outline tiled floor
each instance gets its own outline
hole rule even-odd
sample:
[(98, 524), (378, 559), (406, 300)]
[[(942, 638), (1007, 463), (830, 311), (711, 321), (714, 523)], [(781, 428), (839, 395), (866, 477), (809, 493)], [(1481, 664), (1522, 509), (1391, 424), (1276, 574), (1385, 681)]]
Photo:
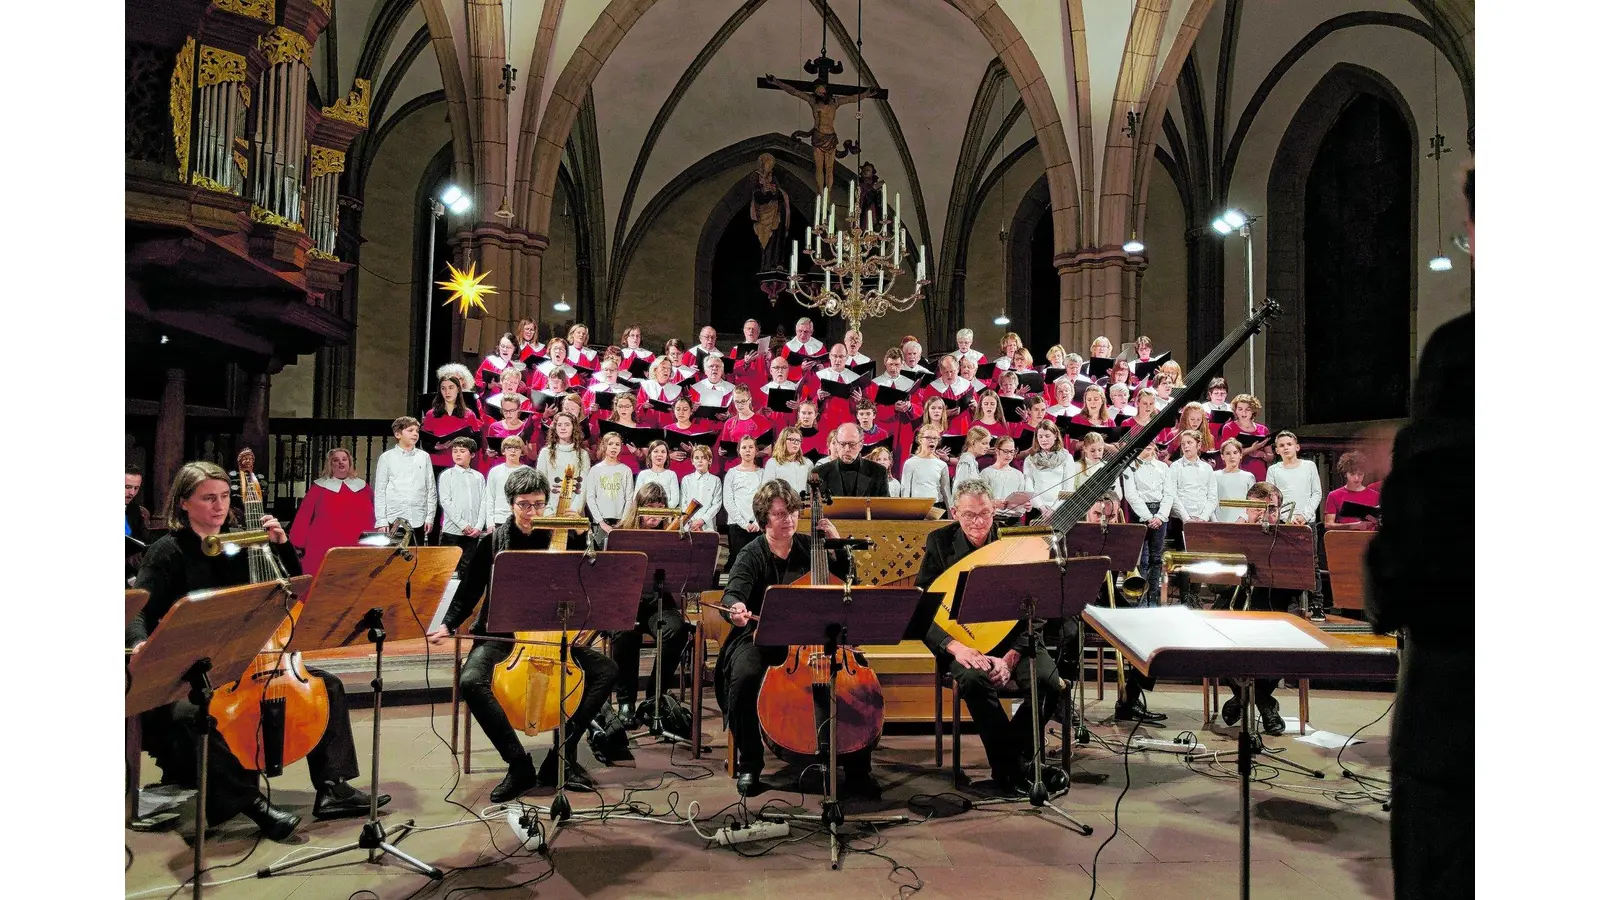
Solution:
[[(604, 801), (629, 800), (657, 818), (592, 821), (560, 830), (551, 857), (521, 851), (504, 819), (482, 825), (466, 810), (482, 810), (504, 767), (484, 740), (475, 741), (475, 774), (461, 777), (448, 748), (449, 708), (420, 706), (385, 710), (383, 742), (383, 788), (394, 796), (384, 821), (414, 820), (430, 829), (404, 838), (400, 847), (451, 872), (441, 887), (392, 863), (373, 865), (355, 852), (293, 874), (257, 879), (254, 871), (289, 854), (356, 840), (360, 821), (316, 822), (309, 815), (312, 796), (305, 767), (298, 763), (272, 785), (275, 800), (304, 813), (307, 821), (288, 845), (255, 842), (254, 828), (241, 817), (218, 828), (209, 844), (210, 881), (241, 878), (205, 892), (223, 900), (443, 897), (454, 888), (512, 886), (544, 875), (544, 881), (505, 892), (508, 896), (575, 897), (899, 898), (919, 883), (918, 898), (991, 896), (1089, 897), (1135, 900), (1160, 897), (1217, 898), (1238, 896), (1238, 784), (1212, 768), (1170, 755), (1134, 753), (1127, 762), (1133, 784), (1117, 805), (1124, 786), (1124, 758), (1096, 744), (1075, 749), (1072, 790), (1057, 802), (1095, 829), (1082, 837), (1022, 804), (973, 810), (872, 832), (861, 827), (848, 852), (841, 872), (829, 871), (827, 837), (800, 839), (752, 859), (709, 845), (669, 812), (694, 810), (707, 834), (736, 812), (734, 784), (722, 773), (720, 750), (696, 766), (685, 751), (640, 741), (637, 766), (597, 770)], [(1286, 758), (1324, 770), (1321, 781), (1283, 770), (1257, 770), (1272, 780), (1254, 787), (1251, 884), (1256, 898), (1391, 897), (1387, 814), (1333, 766), (1335, 753), (1294, 741), (1291, 734), (1266, 740)], [(933, 771), (931, 735), (887, 735), (875, 758), (885, 800), (845, 811), (927, 812), (912, 796), (951, 790), (948, 773)], [(128, 833), (133, 861), (125, 876), (129, 896), (164, 897), (190, 874), (190, 848), (178, 832)], [(1391, 695), (1318, 693), (1312, 701), (1317, 726), (1346, 735), (1383, 714)], [(1169, 738), (1191, 727), (1211, 749), (1226, 749), (1231, 735), (1200, 730), (1198, 688), (1157, 691), (1151, 707), (1168, 713), (1174, 726), (1153, 733)], [(1369, 728), (1343, 758), (1355, 772), (1385, 777), (1388, 720)], [(1088, 711), (1094, 733), (1117, 745), (1127, 730), (1096, 723), (1110, 714), (1109, 698)], [(964, 740), (966, 770), (973, 778), (987, 778), (980, 742), (970, 732)], [(799, 795), (774, 788), (749, 805), (799, 802)], [(354, 713), (358, 747), (370, 740), (370, 711)], [(575, 807), (593, 806), (597, 798), (574, 794)], [(525, 799), (547, 805), (549, 791), (535, 791)], [(538, 757), (549, 739), (530, 738)], [(146, 757), (145, 781), (158, 775)], [(774, 783), (786, 774), (768, 769)]]

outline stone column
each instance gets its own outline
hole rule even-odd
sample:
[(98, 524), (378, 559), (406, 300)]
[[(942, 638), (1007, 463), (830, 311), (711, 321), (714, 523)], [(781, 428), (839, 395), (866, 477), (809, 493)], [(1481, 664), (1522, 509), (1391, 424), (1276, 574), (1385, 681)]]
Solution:
[(1136, 274), (1145, 264), (1141, 258), (1131, 257), (1119, 247), (1084, 250), (1058, 256), (1053, 260), (1061, 279), (1061, 315), (1060, 342), (1071, 352), (1086, 353), (1095, 336), (1108, 336), (1114, 343), (1131, 340), (1136, 326), (1134, 319), (1137, 279)]
[(239, 450), (248, 447), (255, 452), (258, 462), (258, 471), (266, 471), (268, 463), (268, 418), (270, 386), (270, 375), (261, 372), (250, 374), (250, 382), (247, 388)]
[(152, 507), (157, 508), (164, 502), (178, 468), (182, 465), (185, 434), (185, 398), (186, 372), (180, 368), (167, 368), (166, 381), (159, 404), (150, 476), (151, 488)]

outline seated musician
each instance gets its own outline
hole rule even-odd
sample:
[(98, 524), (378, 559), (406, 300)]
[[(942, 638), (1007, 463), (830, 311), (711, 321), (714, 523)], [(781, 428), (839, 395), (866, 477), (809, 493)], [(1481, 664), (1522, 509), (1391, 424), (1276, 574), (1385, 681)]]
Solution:
[[(1119, 721), (1141, 721), (1147, 725), (1161, 727), (1167, 717), (1164, 713), (1148, 710), (1143, 694), (1154, 689), (1156, 680), (1141, 673), (1130, 664), (1125, 664), (1119, 697), (1114, 708), (1115, 719)], [(1103, 522), (1118, 523), (1122, 522), (1120, 506), (1113, 497), (1106, 497), (1091, 507), (1085, 514), (1084, 522), (1097, 525)], [(1112, 577), (1108, 574), (1096, 603), (1108, 606), (1126, 605), (1124, 601), (1115, 593)]]
[[(166, 504), (165, 515), (170, 531), (147, 550), (133, 586), (149, 592), (149, 600), (126, 631), (126, 645), (137, 650), (177, 600), (194, 591), (242, 585), (250, 582), (248, 554), (205, 556), (201, 544), (203, 537), (236, 530), (227, 526), (230, 510), (230, 482), (221, 468), (209, 462), (189, 462), (176, 473)], [(313, 813), (317, 819), (356, 817), (368, 813), (370, 797), (348, 783), (360, 774), (342, 682), (330, 673), (308, 666), (306, 670), (326, 683), (330, 716), (324, 736), (306, 758), (316, 790)], [(300, 821), (300, 816), (269, 803), (258, 789), (257, 773), (244, 768), (213, 729), (210, 742), (206, 821), (215, 826), (242, 812), (275, 842), (289, 838)], [(162, 782), (195, 788), (195, 705), (185, 700), (149, 711), (141, 717), (144, 745), (163, 772)], [(271, 551), (290, 576), (301, 574), (300, 562), (275, 516), (263, 516), (260, 526), (271, 535)], [(379, 796), (380, 807), (390, 801), (387, 794)]]
[(888, 497), (889, 471), (877, 463), (862, 457), (863, 437), (859, 426), (851, 421), (834, 428), (829, 438), (829, 445), (832, 457), (816, 466), (814, 470), (821, 480), (825, 492), (832, 496), (855, 497)]
[[(428, 634), (429, 642), (440, 647), (453, 637), (482, 598), (482, 607), (471, 629), (476, 637), (512, 637), (508, 634), (490, 635), (485, 628), (489, 613), (489, 588), (495, 557), (506, 550), (544, 550), (550, 546), (550, 530), (534, 528), (545, 510), (550, 491), (549, 480), (535, 468), (523, 466), (507, 475), (504, 492), (513, 512), (491, 535), (487, 546), (480, 548), (457, 590), (440, 627)], [(494, 667), (509, 657), (514, 645), (506, 641), (477, 640), (461, 670), (461, 689), (469, 709), (510, 769), (504, 778), (490, 793), (491, 802), (504, 803), (539, 785), (555, 787), (558, 759), (553, 749), (536, 771), (531, 758), (492, 691)], [(571, 646), (570, 657), (585, 674), (584, 691), (578, 707), (567, 723), (565, 744), (567, 785), (590, 788), (593, 782), (577, 761), (578, 742), (610, 693), (618, 670), (606, 655), (586, 647)]]
[[(786, 647), (757, 647), (751, 615), (759, 616), (767, 588), (790, 584), (811, 572), (811, 535), (795, 531), (804, 508), (800, 497), (783, 479), (763, 483), (756, 491), (751, 506), (762, 533), (745, 545), (732, 565), (724, 594), (725, 614), (734, 627), (725, 642), (716, 671), (717, 696), (734, 736), (736, 785), (742, 797), (759, 792), (764, 764), (764, 751), (757, 704), (760, 687), (769, 667), (785, 663)], [(870, 752), (840, 756), (844, 792), (858, 796), (875, 796), (878, 789), (870, 774)], [(829, 570), (842, 577), (848, 566), (842, 551), (829, 556)], [(825, 518), (820, 523), (824, 536), (838, 538), (838, 530)]]
[[(635, 627), (630, 631), (612, 633), (612, 658), (618, 667), (616, 694), (620, 717), (630, 725), (647, 717), (647, 707), (639, 707), (639, 716), (634, 718), (640, 677), (640, 653), (643, 635), (656, 633), (656, 601), (653, 593), (647, 593), (640, 600)], [(669, 593), (663, 606), (659, 648), (660, 670), (669, 673), (677, 670), (691, 634), (682, 612)], [(662, 516), (640, 515), (640, 509), (666, 508), (668, 499), (664, 488), (659, 483), (647, 483), (639, 487), (631, 504), (618, 524), (617, 529), (666, 530), (673, 522)], [(655, 697), (655, 677), (653, 673), (647, 697)]]
[[(923, 642), (946, 663), (981, 737), (995, 782), (1002, 792), (1025, 791), (1031, 783), (1034, 753), (1040, 749), (1033, 745), (1033, 710), (1025, 703), (1009, 718), (998, 698), (997, 689), (1013, 681), (1025, 685), (1028, 677), (1038, 678), (1039, 714), (1047, 717), (1059, 702), (1065, 686), (1049, 653), (1041, 645), (1034, 660), (1022, 659), (1022, 628), (1020, 622), (992, 657), (966, 645), (934, 623)], [(977, 549), (999, 539), (995, 522), (995, 499), (986, 481), (971, 478), (956, 485), (952, 514), (956, 521), (929, 533), (915, 585), (926, 591), (946, 570)], [(1067, 773), (1056, 767), (1044, 768), (1047, 789), (1053, 792), (1066, 787)]]
[[(1255, 682), (1255, 703), (1259, 714), (1262, 733), (1273, 736), (1282, 735), (1286, 727), (1273, 694), (1279, 683), (1279, 678), (1257, 678)], [(1261, 482), (1252, 486), (1246, 493), (1246, 499), (1268, 501), (1269, 507), (1247, 509), (1243, 524), (1256, 525), (1266, 522), (1275, 525), (1279, 523), (1279, 510), (1282, 503), (1282, 493), (1274, 484)], [(1258, 587), (1251, 590), (1245, 608), (1250, 610), (1283, 612), (1289, 610), (1299, 599), (1301, 592), (1297, 590)], [(1237, 679), (1225, 679), (1234, 696), (1222, 705), (1221, 713), (1224, 724), (1232, 726), (1242, 717), (1242, 685)]]

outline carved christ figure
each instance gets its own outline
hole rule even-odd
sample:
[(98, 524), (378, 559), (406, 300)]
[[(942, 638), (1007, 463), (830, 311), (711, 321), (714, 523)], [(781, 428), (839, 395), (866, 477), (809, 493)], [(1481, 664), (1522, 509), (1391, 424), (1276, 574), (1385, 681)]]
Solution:
[(777, 236), (786, 233), (790, 211), (790, 198), (778, 184), (774, 174), (775, 158), (771, 153), (762, 153), (758, 160), (758, 167), (751, 177), (750, 217), (761, 248), (761, 263), (759, 271), (764, 274), (783, 271), (783, 241)]
[(833, 94), (825, 81), (817, 81), (810, 92), (802, 91), (768, 73), (765, 77), (769, 85), (806, 101), (812, 109), (814, 125), (810, 133), (810, 142), (813, 149), (816, 182), (819, 193), (831, 187), (838, 137), (835, 128), (836, 113), (840, 106), (862, 102), (863, 98), (877, 96), (877, 91), (869, 90), (856, 93)]

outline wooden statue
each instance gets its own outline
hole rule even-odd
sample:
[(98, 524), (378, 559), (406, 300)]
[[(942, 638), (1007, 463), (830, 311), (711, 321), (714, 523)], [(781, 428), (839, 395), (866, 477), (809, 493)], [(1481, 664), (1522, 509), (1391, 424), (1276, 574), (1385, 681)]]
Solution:
[(751, 189), (750, 215), (761, 249), (761, 261), (758, 271), (763, 274), (785, 270), (783, 254), (784, 244), (783, 235), (787, 234), (790, 213), (790, 197), (779, 185), (774, 174), (775, 158), (771, 153), (762, 153), (758, 160), (758, 168), (750, 175)]

